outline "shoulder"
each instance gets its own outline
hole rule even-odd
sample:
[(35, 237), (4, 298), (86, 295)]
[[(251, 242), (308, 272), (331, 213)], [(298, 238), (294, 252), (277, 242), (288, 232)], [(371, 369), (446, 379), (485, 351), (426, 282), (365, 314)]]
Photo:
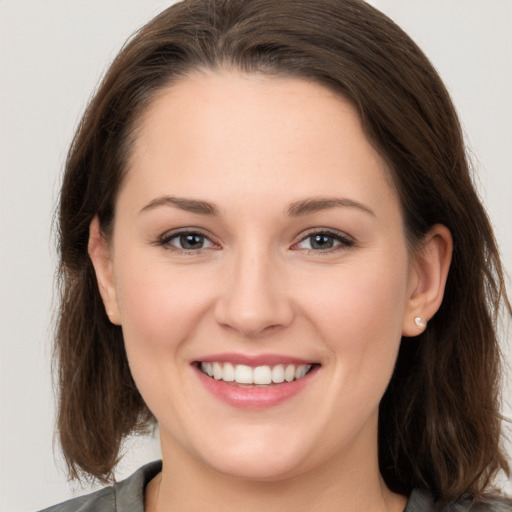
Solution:
[(109, 512), (113, 512), (116, 510), (115, 503), (114, 487), (108, 487), (98, 491), (72, 499), (45, 509), (39, 512)]
[(404, 512), (429, 512), (433, 511), (446, 512), (512, 512), (512, 500), (505, 497), (495, 496), (490, 496), (478, 501), (468, 497), (464, 497), (451, 504), (444, 507), (436, 506), (436, 502), (432, 494), (427, 490), (414, 489), (411, 494), (406, 508)]
[[(477, 501), (469, 499), (461, 500), (460, 505), (458, 504), (453, 508), (453, 512), (461, 512), (465, 511), (478, 512), (512, 512), (512, 500), (503, 496), (489, 496), (477, 502)], [(452, 512), (451, 508), (449, 512)]]
[(132, 475), (128, 478), (111, 486), (92, 493), (69, 500), (40, 511), (41, 512), (143, 512), (144, 504), (144, 491), (146, 486), (149, 482), (161, 469), (161, 461), (155, 461), (140, 468)]

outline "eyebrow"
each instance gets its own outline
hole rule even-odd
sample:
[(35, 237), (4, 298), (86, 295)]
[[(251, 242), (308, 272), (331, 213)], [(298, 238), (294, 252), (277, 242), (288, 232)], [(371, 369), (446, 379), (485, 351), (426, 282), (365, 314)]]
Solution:
[(315, 213), (324, 210), (339, 207), (349, 207), (356, 208), (375, 217), (375, 213), (370, 208), (364, 204), (347, 198), (313, 198), (311, 199), (307, 199), (295, 202), (290, 205), (287, 211), (289, 215), (295, 217)]
[(139, 214), (163, 206), (172, 206), (185, 211), (202, 215), (208, 215), (219, 216), (219, 209), (213, 204), (205, 201), (186, 198), (179, 198), (171, 196), (161, 196), (151, 201), (139, 211)]
[[(352, 207), (374, 216), (376, 215), (370, 208), (362, 203), (346, 198), (313, 198), (297, 201), (290, 204), (287, 210), (289, 216), (296, 217), (314, 213), (324, 210), (339, 207)], [(215, 204), (205, 201), (186, 198), (181, 198), (170, 196), (161, 196), (151, 201), (140, 210), (138, 214), (163, 206), (169, 206), (193, 213), (203, 215), (220, 216), (219, 208)]]

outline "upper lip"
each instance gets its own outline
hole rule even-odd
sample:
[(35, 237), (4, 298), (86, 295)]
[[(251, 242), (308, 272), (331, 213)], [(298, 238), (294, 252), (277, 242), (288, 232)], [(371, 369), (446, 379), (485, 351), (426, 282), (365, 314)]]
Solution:
[(308, 360), (292, 356), (277, 354), (264, 354), (254, 355), (235, 353), (220, 353), (216, 354), (208, 355), (194, 359), (193, 363), (208, 362), (220, 362), (245, 365), (253, 367), (262, 366), (275, 366), (279, 364), (293, 364), (297, 365), (310, 364), (318, 364), (316, 361)]

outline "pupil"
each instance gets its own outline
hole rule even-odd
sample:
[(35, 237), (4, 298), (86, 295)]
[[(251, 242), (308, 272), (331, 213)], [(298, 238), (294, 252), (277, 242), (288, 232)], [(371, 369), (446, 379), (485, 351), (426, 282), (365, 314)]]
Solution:
[(333, 240), (331, 236), (325, 235), (314, 235), (312, 238), (311, 245), (313, 249), (328, 249), (333, 247)]
[(180, 243), (183, 249), (197, 249), (202, 248), (203, 242), (203, 236), (195, 234), (189, 234), (180, 236)]

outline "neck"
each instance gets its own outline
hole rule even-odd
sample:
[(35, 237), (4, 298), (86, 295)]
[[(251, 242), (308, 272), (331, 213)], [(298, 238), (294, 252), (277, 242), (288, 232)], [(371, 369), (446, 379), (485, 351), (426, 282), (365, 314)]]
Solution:
[(402, 512), (406, 504), (405, 497), (392, 493), (384, 483), (378, 470), (377, 454), (355, 461), (349, 453), (344, 457), (335, 457), (320, 466), (300, 474), (271, 481), (258, 481), (243, 479), (220, 473), (191, 457), (183, 457), (174, 445), (172, 453), (166, 456), (167, 449), (162, 445), (163, 471), (151, 483), (146, 492), (146, 512), (196, 512), (207, 510), (227, 512), (259, 512), (263, 509), (267, 512), (281, 512), (282, 510), (335, 512)]

